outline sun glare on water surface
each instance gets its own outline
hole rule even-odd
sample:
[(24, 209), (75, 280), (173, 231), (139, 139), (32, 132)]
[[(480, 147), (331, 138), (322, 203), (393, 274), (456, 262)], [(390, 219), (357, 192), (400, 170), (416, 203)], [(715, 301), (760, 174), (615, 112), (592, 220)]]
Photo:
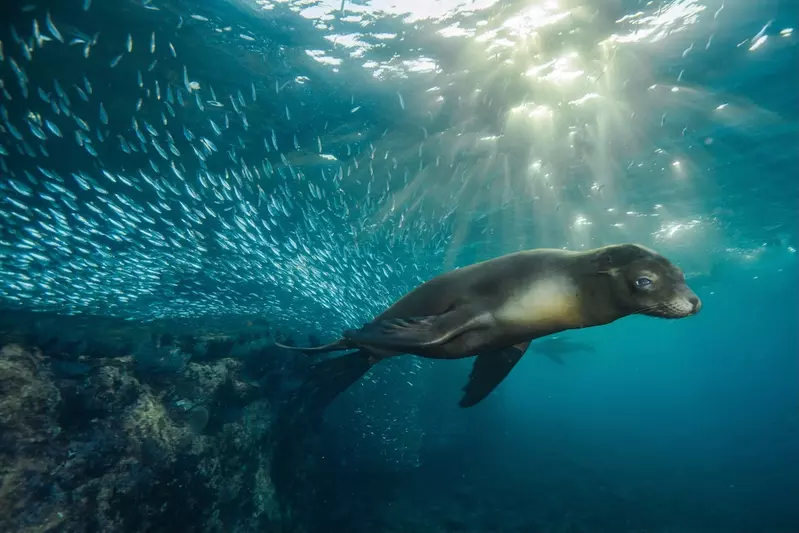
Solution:
[[(376, 144), (369, 163), (351, 171), (356, 176), (365, 174), (392, 194), (369, 223), (375, 228), (393, 220), (399, 232), (413, 218), (452, 225), (451, 249), (460, 249), (465, 242), (485, 248), (477, 253), (498, 253), (527, 246), (589, 247), (599, 243), (624, 240), (655, 240), (689, 247), (702, 239), (718, 237), (715, 219), (707, 214), (701, 199), (715, 196), (718, 185), (708, 171), (713, 154), (715, 128), (753, 120), (770, 125), (781, 120), (743, 100), (723, 116), (719, 114), (729, 103), (702, 85), (696, 62), (719, 54), (738, 55), (757, 52), (769, 38), (791, 38), (792, 28), (764, 28), (741, 43), (715, 38), (719, 27), (757, 16), (747, 3), (688, 0), (626, 2), (590, 0), (528, 0), (515, 2), (446, 0), (437, 2), (382, 0), (368, 3), (337, 1), (293, 5), (296, 11), (327, 31), (332, 49), (315, 51), (315, 59), (337, 70), (336, 52), (343, 49), (389, 91), (396, 88), (403, 110), (411, 115), (408, 131), (386, 137)], [(386, 18), (414, 26), (425, 38), (397, 33), (368, 31)], [(692, 231), (662, 231), (669, 224)], [(258, 0), (265, 10), (276, 4)], [(667, 208), (654, 208), (661, 201)]]

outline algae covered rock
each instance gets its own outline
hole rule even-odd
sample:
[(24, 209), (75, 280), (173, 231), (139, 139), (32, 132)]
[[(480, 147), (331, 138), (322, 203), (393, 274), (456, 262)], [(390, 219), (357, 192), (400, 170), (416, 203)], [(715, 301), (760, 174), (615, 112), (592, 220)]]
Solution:
[[(116, 324), (99, 332), (101, 343), (84, 330), (48, 317), (48, 328), (54, 338), (62, 330), (70, 330), (74, 350), (66, 351), (56, 342), (53, 350), (41, 350), (31, 341), (41, 337), (2, 331), (0, 337), (7, 340), (0, 350), (0, 532), (133, 532), (186, 531), (240, 533), (270, 531), (305, 532), (302, 516), (276, 480), (276, 467), (284, 484), (303, 479), (308, 455), (295, 465), (279, 456), (278, 407), (265, 384), (273, 382), (280, 365), (254, 365), (230, 355), (233, 348), (254, 358), (266, 348), (261, 338), (232, 342), (209, 357), (207, 347), (219, 340), (192, 341), (184, 330), (181, 336), (148, 333), (138, 324)], [(239, 339), (241, 335), (216, 335), (214, 339)], [(164, 355), (178, 357), (170, 361), (158, 359)], [(99, 352), (110, 346), (107, 357)], [(112, 330), (113, 339), (102, 336)]]
[[(42, 505), (37, 495), (58, 459), (56, 455), (51, 454), (52, 444), (61, 432), (57, 419), (57, 410), (61, 399), (59, 391), (53, 384), (42, 354), (25, 350), (16, 344), (0, 349), (0, 531), (12, 531), (27, 532), (41, 531), (40, 527), (52, 528), (59, 524), (62, 518), (54, 506)], [(32, 512), (36, 513), (38, 525), (14, 518), (23, 517)]]

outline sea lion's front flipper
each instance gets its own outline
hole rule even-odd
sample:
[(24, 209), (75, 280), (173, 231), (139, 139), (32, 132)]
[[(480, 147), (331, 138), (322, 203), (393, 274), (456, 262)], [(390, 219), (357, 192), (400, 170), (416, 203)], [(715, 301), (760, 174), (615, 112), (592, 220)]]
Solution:
[(357, 330), (346, 331), (343, 336), (346, 340), (356, 344), (392, 349), (399, 351), (441, 345), (455, 337), (473, 329), (491, 326), (491, 314), (483, 313), (479, 314), (470, 308), (465, 306), (456, 308), (440, 315), (422, 317), (385, 320), (370, 323)]
[(475, 360), (469, 380), (463, 389), (464, 395), (458, 405), (464, 408), (474, 406), (488, 396), (510, 372), (526, 351), (513, 346), (496, 352), (479, 355)]

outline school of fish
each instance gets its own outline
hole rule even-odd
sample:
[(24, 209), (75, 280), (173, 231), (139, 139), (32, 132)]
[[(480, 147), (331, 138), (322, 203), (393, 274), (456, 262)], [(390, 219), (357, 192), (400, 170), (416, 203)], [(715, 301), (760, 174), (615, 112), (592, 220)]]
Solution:
[[(254, 80), (227, 93), (214, 90), (211, 81), (194, 79), (179, 55), (181, 29), (187, 21), (200, 25), (209, 20), (201, 15), (181, 16), (172, 33), (136, 30), (120, 37), (63, 25), (46, 9), (32, 7), (19, 18), (31, 22), (24, 30), (16, 19), (9, 29), (10, 40), (0, 41), (0, 192), (0, 297), (6, 304), (69, 312), (86, 311), (145, 318), (206, 315), (257, 314), (281, 317), (299, 327), (318, 326), (310, 314), (291, 316), (297, 298), (345, 322), (362, 319), (365, 308), (383, 305), (392, 298), (391, 282), (409, 274), (401, 264), (385, 260), (399, 249), (383, 245), (384, 258), (375, 259), (375, 248), (359, 249), (355, 232), (384, 197), (357, 206), (339, 186), (366, 147), (345, 143), (338, 147), (353, 158), (348, 164), (324, 152), (322, 135), (303, 153), (296, 132), (288, 146), (278, 144), (288, 134), (272, 129), (266, 136), (254, 138), (249, 123), (263, 119), (249, 112), (258, 99), (279, 99), (286, 84)], [(305, 170), (290, 158), (313, 153), (313, 164)], [(46, 67), (53, 61), (69, 61), (70, 69)], [(262, 156), (254, 161), (245, 161), (245, 150)], [(342, 235), (341, 227), (351, 228), (354, 234)], [(293, 120), (287, 103), (284, 119)], [(254, 40), (242, 33), (238, 39)]]
[[(615, 120), (622, 111), (603, 100), (602, 86), (613, 75), (601, 63), (584, 61), (577, 70), (575, 55), (542, 49), (539, 54), (517, 54), (514, 46), (546, 24), (590, 24), (545, 7), (546, 17), (513, 18), (485, 32), (481, 59), (471, 50), (468, 65), (445, 67), (418, 59), (394, 62), (402, 68), (389, 84), (352, 88), (334, 79), (336, 59), (276, 41), (214, 12), (179, 12), (171, 3), (139, 0), (116, 5), (80, 0), (61, 3), (20, 5), (12, 19), (0, 23), (0, 303), (63, 312), (94, 312), (134, 318), (241, 314), (270, 316), (297, 330), (335, 330), (357, 324), (415, 284), (439, 272), (453, 246), (499, 243), (481, 258), (532, 244), (579, 247), (598, 242), (589, 228), (609, 228), (615, 240), (631, 238), (627, 228), (663, 240), (713, 224), (713, 217), (690, 212), (684, 220), (667, 220), (657, 195), (669, 194), (691, 160), (672, 156), (683, 145), (710, 146), (711, 140), (653, 106), (689, 92), (640, 81), (629, 119)], [(634, 184), (635, 172), (647, 179), (647, 200), (625, 200), (624, 182)], [(569, 79), (571, 90), (542, 91), (532, 103), (525, 77), (535, 74), (534, 83), (553, 87)], [(708, 128), (728, 104), (713, 101), (701, 124), (693, 113), (693, 129)], [(655, 141), (644, 152), (630, 150), (634, 134)], [(636, 126), (636, 106), (661, 120)], [(667, 30), (680, 22), (655, 16), (646, 23)], [(299, 56), (327, 70), (304, 73)], [(309, 80), (335, 89), (315, 94)], [(751, 41), (759, 43), (770, 30), (767, 24)], [(415, 68), (418, 86), (402, 81)], [(321, 109), (320, 101), (335, 102), (336, 110)], [(511, 64), (526, 76), (502, 70)], [(680, 84), (684, 70), (668, 81)], [(464, 219), (471, 234), (457, 229)], [(373, 88), (374, 100), (361, 98)], [(513, 213), (510, 222), (496, 213)], [(681, 57), (700, 52), (689, 47)]]

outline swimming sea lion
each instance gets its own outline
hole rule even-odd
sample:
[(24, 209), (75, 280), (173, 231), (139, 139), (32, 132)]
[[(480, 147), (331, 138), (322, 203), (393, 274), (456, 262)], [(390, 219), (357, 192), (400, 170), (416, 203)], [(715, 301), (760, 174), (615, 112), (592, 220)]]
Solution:
[(608, 324), (628, 315), (639, 314), (664, 318), (683, 318), (697, 313), (701, 307), (701, 300), (686, 284), (683, 272), (666, 258), (647, 248), (633, 244), (620, 244), (579, 252), (550, 249), (538, 249), (516, 252), (442, 274), (413, 289), (372, 321), (359, 329), (345, 331), (340, 339), (327, 345), (309, 348), (282, 346), (289, 349), (318, 353), (354, 349), (358, 351), (312, 365), (310, 377), (300, 392), (314, 394), (320, 403), (326, 404), (357, 380), (379, 360), (402, 354), (412, 354), (433, 359), (453, 359), (477, 356), (459, 405), (467, 408), (479, 403), (505, 378), (519, 360), (532, 340), (567, 330)]
[(592, 353), (596, 351), (591, 345), (579, 342), (575, 342), (558, 336), (553, 336), (542, 340), (533, 344), (533, 350), (544, 355), (556, 363), (564, 366), (565, 363), (561, 355), (577, 352), (588, 352)]

